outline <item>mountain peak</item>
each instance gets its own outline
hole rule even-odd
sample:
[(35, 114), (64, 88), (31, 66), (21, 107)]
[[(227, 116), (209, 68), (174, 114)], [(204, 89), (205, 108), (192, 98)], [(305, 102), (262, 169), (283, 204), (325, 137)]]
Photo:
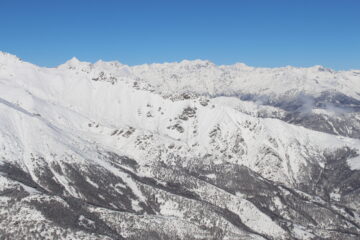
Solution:
[(6, 52), (0, 51), (0, 62), (2, 63), (17, 62), (21, 62), (21, 59), (17, 57), (17, 56)]
[(76, 65), (80, 63), (80, 60), (74, 56), (75, 57), (73, 57), (65, 63), (68, 63), (66, 64)]
[(197, 59), (193, 60), (182, 60), (179, 64), (182, 66), (184, 66), (198, 69), (201, 68), (205, 68), (214, 67), (216, 66), (213, 62), (206, 60)]
[(75, 69), (81, 66), (88, 65), (91, 63), (85, 62), (80, 61), (77, 57), (74, 56), (63, 64), (59, 65), (58, 68), (66, 68)]

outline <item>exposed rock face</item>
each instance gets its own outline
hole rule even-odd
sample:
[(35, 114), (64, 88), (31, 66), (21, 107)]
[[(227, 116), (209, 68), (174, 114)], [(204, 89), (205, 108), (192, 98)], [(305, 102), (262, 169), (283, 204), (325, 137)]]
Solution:
[(144, 65), (131, 67), (112, 62), (84, 63), (74, 59), (55, 69), (41, 68), (21, 61), (14, 56), (0, 52), (0, 239), (251, 239), (360, 239), (360, 116), (359, 74), (355, 71), (337, 72), (320, 67), (304, 69), (295, 68), (259, 69), (238, 65), (218, 67), (207, 61), (185, 61), (180, 63)]

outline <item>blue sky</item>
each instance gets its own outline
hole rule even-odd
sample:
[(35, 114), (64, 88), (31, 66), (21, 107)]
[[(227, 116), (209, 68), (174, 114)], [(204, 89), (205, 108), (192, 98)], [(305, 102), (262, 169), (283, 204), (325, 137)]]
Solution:
[(27, 61), (43, 66), (56, 66), (75, 56), (84, 61), (109, 60), (118, 60), (123, 63), (131, 65), (145, 63), (179, 61), (183, 59), (207, 59), (217, 64), (231, 64), (239, 61), (254, 66), (272, 67), (289, 65), (300, 66), (322, 65), (336, 69), (360, 69), (360, 0), (354, 0), (190, 0), (53, 0), (0, 0), (0, 50), (14, 54)]

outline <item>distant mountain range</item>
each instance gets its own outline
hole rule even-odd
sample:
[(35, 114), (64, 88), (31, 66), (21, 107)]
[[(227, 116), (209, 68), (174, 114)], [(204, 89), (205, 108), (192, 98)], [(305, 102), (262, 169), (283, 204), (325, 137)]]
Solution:
[(0, 52), (0, 239), (215, 239), (264, 239), (268, 240), (297, 239), (360, 239), (360, 70), (336, 71), (320, 66), (305, 68), (286, 67), (278, 68), (256, 68), (241, 64), (218, 66), (208, 61), (199, 60), (170, 63), (129, 66), (116, 62), (86, 63), (74, 58), (55, 68), (44, 68), (23, 61), (11, 54)]

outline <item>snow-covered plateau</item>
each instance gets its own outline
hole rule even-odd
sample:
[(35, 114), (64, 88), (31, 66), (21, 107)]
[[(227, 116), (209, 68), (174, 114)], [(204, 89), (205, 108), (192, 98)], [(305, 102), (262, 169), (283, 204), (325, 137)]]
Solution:
[(23, 61), (11, 54), (0, 52), (0, 239), (212, 239), (216, 240), (257, 239), (273, 240), (298, 239), (360, 240), (360, 70), (336, 71), (319, 66), (307, 68), (286, 67), (278, 68), (256, 68), (241, 64), (218, 66), (208, 61), (199, 60), (170, 63), (129, 66), (116, 62), (82, 62), (75, 58), (55, 68), (40, 67)]

